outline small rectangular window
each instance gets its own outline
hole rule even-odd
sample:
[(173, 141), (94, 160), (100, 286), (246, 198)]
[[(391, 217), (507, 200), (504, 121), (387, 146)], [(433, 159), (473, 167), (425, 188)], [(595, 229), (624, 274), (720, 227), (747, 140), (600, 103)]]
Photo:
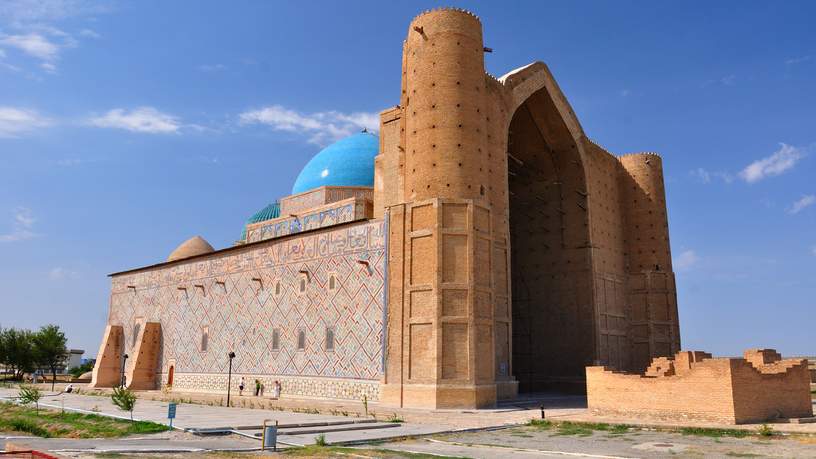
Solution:
[(334, 274), (332, 274), (329, 276), (329, 280), (328, 285), (329, 290), (335, 290), (336, 286), (336, 278)]
[(303, 278), (301, 278), (299, 282), (299, 292), (304, 292), (306, 288), (306, 280)]
[(325, 350), (329, 351), (333, 351), (334, 349), (334, 332), (331, 328), (327, 328), (326, 330), (325, 341)]
[(281, 294), (281, 286), (280, 281), (277, 281), (275, 285), (275, 294), (276, 296)]
[(305, 350), (305, 332), (301, 330), (301, 331), (298, 332), (297, 345), (297, 349), (300, 350)]
[(272, 334), (272, 350), (275, 351), (279, 350), (280, 343), (279, 340), (279, 330), (277, 329), (273, 329)]

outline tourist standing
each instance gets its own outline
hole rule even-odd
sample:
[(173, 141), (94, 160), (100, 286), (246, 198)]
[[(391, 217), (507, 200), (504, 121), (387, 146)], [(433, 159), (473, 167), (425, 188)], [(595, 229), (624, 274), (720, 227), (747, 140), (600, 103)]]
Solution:
[(254, 395), (257, 397), (260, 393), (261, 385), (260, 381), (257, 379), (255, 379), (255, 391)]
[(238, 384), (239, 392), (239, 396), (242, 396), (242, 393), (245, 387), (245, 379), (243, 375), (240, 379), (239, 386)]
[(280, 397), (282, 387), (280, 383), (277, 379), (274, 383), (273, 390), (273, 399), (279, 399)]

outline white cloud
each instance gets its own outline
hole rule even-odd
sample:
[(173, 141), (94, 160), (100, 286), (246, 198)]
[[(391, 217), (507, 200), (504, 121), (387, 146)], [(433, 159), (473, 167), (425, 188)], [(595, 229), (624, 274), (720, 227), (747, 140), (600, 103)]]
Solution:
[(754, 183), (768, 177), (779, 175), (793, 168), (799, 160), (803, 158), (805, 154), (799, 149), (781, 142), (780, 148), (770, 156), (753, 162), (743, 169), (739, 174), (742, 179), (749, 183)]
[(364, 128), (375, 133), (379, 128), (379, 115), (375, 113), (357, 112), (347, 114), (335, 111), (328, 111), (309, 114), (303, 114), (279, 105), (273, 105), (266, 107), (241, 113), (239, 119), (241, 124), (261, 124), (270, 126), (275, 130), (293, 132), (309, 136), (308, 141), (319, 145), (328, 143), (350, 135)]
[(72, 17), (105, 13), (110, 10), (112, 6), (111, 2), (103, 2), (96, 0), (3, 0), (0, 10), (0, 19), (12, 24), (16, 24), (47, 21), (57, 21)]
[(222, 64), (206, 64), (198, 66), (198, 69), (203, 72), (214, 72), (221, 71), (226, 69), (226, 66)]
[(52, 61), (57, 58), (59, 50), (59, 46), (52, 42), (42, 35), (38, 33), (30, 33), (23, 35), (10, 35), (0, 40), (0, 44), (10, 47), (16, 48), (33, 57), (46, 61)]
[(94, 39), (98, 39), (101, 38), (101, 35), (93, 30), (89, 29), (85, 28), (87, 29), (83, 29), (79, 32), (80, 36), (86, 37)]
[(35, 220), (30, 209), (23, 207), (19, 207), (14, 210), (14, 217), (11, 232), (4, 234), (0, 234), (0, 242), (15, 242), (30, 239), (37, 235), (32, 230)]
[(49, 279), (56, 281), (71, 279), (71, 280), (79, 278), (79, 274), (77, 271), (66, 268), (60, 267), (55, 267), (49, 271), (48, 275)]
[(177, 117), (159, 111), (152, 107), (139, 107), (129, 111), (121, 108), (112, 109), (102, 116), (94, 117), (89, 120), (89, 124), (97, 127), (123, 129), (133, 132), (157, 134), (174, 133), (178, 132), (182, 125)]
[[(3, 0), (0, 4), (0, 25), (5, 32), (0, 34), (0, 47), (5, 48), (5, 53), (11, 50), (39, 61), (39, 67), (50, 73), (56, 73), (57, 64), (64, 49), (77, 47), (79, 42), (70, 34), (52, 25), (69, 18), (104, 13), (110, 11), (112, 3), (95, 0)], [(79, 36), (90, 38), (100, 38), (99, 34), (89, 29), (81, 29)], [(17, 71), (19, 66), (8, 63), (1, 63), (4, 68)]]
[(681, 252), (678, 256), (674, 258), (674, 267), (680, 271), (684, 271), (689, 269), (699, 261), (699, 257), (694, 250), (686, 250)]
[(803, 56), (789, 59), (787, 59), (784, 64), (791, 65), (797, 64), (809, 61), (813, 58), (809, 55), (805, 55), (807, 56)]
[(702, 168), (698, 168), (698, 169), (690, 171), (691, 175), (697, 178), (703, 183), (707, 184), (711, 182), (711, 173), (706, 170)]
[(728, 184), (732, 183), (734, 179), (733, 175), (727, 172), (709, 171), (703, 168), (697, 168), (697, 169), (690, 171), (690, 175), (696, 178), (701, 182), (705, 184), (710, 184), (714, 178), (719, 179)]
[(788, 213), (792, 214), (796, 214), (808, 207), (816, 203), (816, 195), (810, 194), (812, 195), (804, 195), (798, 200), (793, 203), (788, 210)]
[(0, 106), (0, 138), (10, 138), (19, 136), (39, 128), (47, 127), (51, 124), (50, 120), (42, 116), (37, 111), (6, 106)]

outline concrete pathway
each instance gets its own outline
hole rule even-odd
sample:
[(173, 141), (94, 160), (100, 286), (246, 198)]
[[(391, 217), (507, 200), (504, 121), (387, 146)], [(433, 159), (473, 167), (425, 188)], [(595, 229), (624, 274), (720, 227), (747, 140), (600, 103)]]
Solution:
[[(436, 433), (454, 430), (448, 426), (431, 424), (384, 423), (360, 417), (299, 413), (286, 411), (214, 406), (181, 403), (177, 405), (176, 417), (173, 423), (174, 428), (191, 432), (236, 431), (240, 434), (257, 438), (246, 438), (256, 446), (260, 446), (260, 432), (264, 421), (279, 423), (278, 443), (301, 446), (314, 443), (317, 436), (323, 433), (328, 443), (344, 443), (403, 438), (407, 436)], [(43, 397), (40, 402), (41, 407), (96, 414), (125, 419), (130, 419), (129, 413), (118, 410), (108, 397), (69, 394), (57, 395), (50, 394)], [(139, 398), (133, 413), (133, 419), (167, 424), (168, 403)], [(62, 445), (75, 443), (79, 449), (90, 441), (67, 439), (54, 439), (53, 442)], [(0, 399), (15, 399), (18, 391), (11, 389), (0, 389)], [(113, 445), (124, 440), (108, 440)], [(153, 441), (143, 444), (152, 447)], [(157, 446), (168, 444), (160, 441)], [(206, 449), (210, 446), (199, 446)]]

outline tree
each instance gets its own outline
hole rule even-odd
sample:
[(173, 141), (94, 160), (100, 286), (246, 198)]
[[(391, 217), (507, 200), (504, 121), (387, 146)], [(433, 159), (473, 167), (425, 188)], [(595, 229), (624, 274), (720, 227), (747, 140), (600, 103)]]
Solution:
[(21, 330), (13, 328), (0, 330), (0, 362), (12, 370), (14, 379), (21, 378), (23, 373), (33, 371), (35, 362), (35, 358), (33, 344), (33, 334), (27, 330)]
[(27, 405), (33, 403), (35, 404), (37, 413), (39, 408), (38, 404), (40, 399), (42, 395), (40, 391), (36, 387), (30, 386), (21, 385), (19, 391), (18, 395), (19, 399), (22, 404)]
[(67, 356), (68, 352), (66, 345), (67, 340), (63, 332), (55, 325), (46, 325), (33, 335), (34, 352), (36, 361), (39, 365), (46, 366), (51, 370), (52, 376), (52, 392), (54, 389), (57, 368), (63, 365)]
[(131, 421), (133, 421), (133, 409), (135, 408), (136, 396), (132, 391), (124, 387), (115, 387), (111, 395), (112, 403), (121, 410), (130, 412)]

